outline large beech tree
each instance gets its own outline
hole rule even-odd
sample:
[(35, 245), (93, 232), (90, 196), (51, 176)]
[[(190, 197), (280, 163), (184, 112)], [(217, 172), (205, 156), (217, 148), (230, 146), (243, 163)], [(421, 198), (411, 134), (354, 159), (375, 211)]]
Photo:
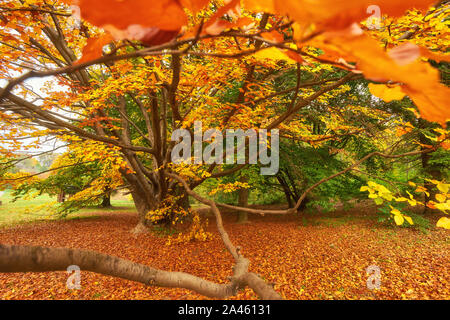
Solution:
[[(44, 137), (53, 137), (68, 144), (84, 145), (85, 161), (114, 158), (114, 168), (119, 171), (131, 192), (140, 218), (134, 232), (145, 231), (148, 213), (157, 210), (170, 199), (191, 197), (211, 207), (223, 243), (235, 260), (234, 275), (228, 284), (220, 285), (183, 273), (167, 272), (98, 253), (69, 249), (0, 245), (0, 272), (13, 272), (65, 270), (69, 264), (77, 264), (83, 269), (155, 285), (187, 288), (211, 297), (223, 298), (234, 294), (237, 289), (248, 286), (264, 299), (280, 298), (273, 288), (247, 269), (249, 262), (231, 242), (223, 226), (219, 206), (253, 213), (286, 214), (297, 211), (309, 192), (321, 184), (346, 173), (373, 157), (398, 158), (429, 153), (446, 144), (447, 134), (444, 128), (436, 146), (398, 154), (388, 146), (382, 151), (372, 152), (354, 161), (345, 169), (313, 183), (296, 197), (297, 202), (289, 210), (258, 210), (217, 203), (201, 196), (193, 190), (207, 179), (219, 178), (239, 171), (249, 165), (245, 163), (225, 168), (222, 164), (200, 165), (175, 165), (170, 157), (176, 141), (171, 141), (171, 132), (184, 127), (194, 134), (194, 121), (201, 120), (204, 129), (279, 129), (283, 138), (314, 144), (347, 136), (371, 136), (374, 125), (386, 124), (387, 118), (369, 103), (360, 107), (358, 100), (338, 110), (330, 102), (344, 94), (364, 78), (373, 82), (369, 88), (373, 94), (387, 101), (409, 97), (417, 107), (422, 118), (444, 126), (450, 115), (446, 100), (450, 90), (440, 82), (439, 71), (422, 58), (448, 62), (448, 56), (442, 53), (442, 15), (448, 8), (447, 4), (428, 0), (406, 1), (244, 0), (218, 1), (198, 0), (133, 1), (87, 0), (57, 2), (42, 0), (6, 0), (0, 6), (0, 73), (6, 82), (0, 92), (1, 150), (7, 157), (25, 146), (21, 142), (26, 136), (26, 147), (33, 147)], [(304, 113), (322, 111), (321, 121), (327, 125), (327, 134), (321, 134), (303, 122)], [(369, 5), (377, 5), (384, 16), (372, 23), (360, 23), (370, 16)], [(420, 17), (433, 16), (421, 23), (433, 23), (434, 33), (421, 33)], [(388, 28), (400, 33), (395, 41), (380, 37)], [(354, 121), (359, 111), (372, 118), (370, 123)], [(76, 4), (75, 13), (81, 14), (81, 21), (69, 9), (68, 4)], [(408, 15), (416, 20), (414, 25), (401, 20)], [(40, 90), (30, 79), (42, 78)], [(294, 81), (282, 82), (286, 75)], [(433, 45), (423, 39), (436, 39)], [(390, 128), (405, 124), (391, 124)]]

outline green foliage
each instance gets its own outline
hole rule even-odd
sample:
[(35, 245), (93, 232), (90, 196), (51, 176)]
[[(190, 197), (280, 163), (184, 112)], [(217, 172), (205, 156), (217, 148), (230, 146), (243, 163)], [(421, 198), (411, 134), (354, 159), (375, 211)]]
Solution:
[[(315, 183), (347, 167), (348, 163), (344, 157), (339, 157), (333, 150), (331, 146), (327, 144), (321, 147), (315, 148), (309, 146), (303, 143), (286, 142), (281, 144), (280, 174), (284, 173), (291, 176), (291, 181), (295, 183), (295, 187), (299, 196), (309, 187)], [(319, 205), (323, 211), (331, 210), (337, 202), (345, 202), (360, 196), (358, 191), (364, 180), (349, 172), (349, 174), (340, 176), (321, 184), (312, 191), (308, 198), (310, 201), (306, 204), (309, 209)]]
[[(89, 187), (93, 181), (103, 174), (101, 164), (96, 162), (81, 163), (59, 169), (52, 172), (47, 178), (26, 182), (21, 184), (12, 191), (13, 201), (16, 201), (32, 193), (36, 193), (39, 196), (46, 194), (51, 197), (55, 197), (62, 192), (66, 195), (72, 195)], [(91, 196), (90, 197), (81, 199), (68, 199), (58, 205), (57, 211), (57, 215), (64, 217), (71, 213), (75, 212), (84, 207), (99, 205), (103, 199), (103, 194)], [(68, 157), (72, 156), (68, 153)]]
[(445, 180), (450, 181), (450, 153), (449, 151), (442, 148), (439, 148), (438, 150), (432, 153), (431, 153), (430, 157), (429, 162), (428, 162), (431, 167), (439, 170), (442, 176)]

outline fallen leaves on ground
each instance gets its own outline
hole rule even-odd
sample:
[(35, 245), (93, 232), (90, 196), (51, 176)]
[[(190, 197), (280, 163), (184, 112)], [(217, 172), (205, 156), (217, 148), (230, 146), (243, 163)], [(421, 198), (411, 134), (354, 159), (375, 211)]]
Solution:
[[(268, 281), (275, 283), (275, 289), (288, 299), (450, 299), (449, 275), (447, 271), (450, 266), (448, 255), (449, 242), (448, 231), (433, 229), (428, 235), (411, 229), (381, 226), (375, 222), (373, 209), (360, 209), (333, 215), (308, 215), (301, 217), (250, 216), (250, 224), (235, 224), (235, 214), (225, 213), (225, 225), (233, 242), (243, 248), (243, 252), (251, 261), (250, 269)], [(0, 229), (0, 242), (6, 244), (37, 245), (87, 249), (117, 256), (165, 270), (188, 272), (215, 282), (224, 283), (231, 274), (232, 258), (225, 250), (211, 220), (209, 228), (214, 235), (213, 240), (166, 246), (166, 236), (147, 234), (135, 237), (129, 232), (137, 222), (135, 212), (115, 212), (85, 219), (36, 223)], [(65, 272), (0, 274), (0, 299), (201, 299), (205, 298), (188, 290), (152, 287), (126, 280), (81, 271), (81, 290), (68, 290), (65, 285), (69, 275)], [(366, 267), (376, 264), (381, 270), (381, 289), (367, 290), (366, 282), (368, 278)], [(231, 299), (256, 299), (254, 292), (250, 289), (245, 289)]]

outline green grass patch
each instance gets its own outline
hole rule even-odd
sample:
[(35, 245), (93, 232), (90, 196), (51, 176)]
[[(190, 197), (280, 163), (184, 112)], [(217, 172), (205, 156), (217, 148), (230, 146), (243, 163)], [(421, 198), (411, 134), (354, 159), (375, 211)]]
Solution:
[[(19, 199), (17, 201), (13, 201), (14, 198), (11, 193), (11, 190), (5, 190), (5, 192), (1, 195), (0, 200), (2, 203), (0, 206), (0, 227), (10, 226), (29, 222), (44, 221), (60, 219), (59, 217), (51, 214), (52, 213), (50, 208), (57, 198), (46, 195)], [(109, 208), (102, 208), (93, 206), (84, 208), (72, 214), (63, 219), (69, 220), (74, 219), (80, 219), (96, 217), (100, 217), (100, 215), (85, 215), (92, 212), (99, 213), (103, 212), (126, 211), (134, 211), (135, 207), (132, 201), (121, 198), (115, 199), (113, 196), (111, 203), (113, 207)]]

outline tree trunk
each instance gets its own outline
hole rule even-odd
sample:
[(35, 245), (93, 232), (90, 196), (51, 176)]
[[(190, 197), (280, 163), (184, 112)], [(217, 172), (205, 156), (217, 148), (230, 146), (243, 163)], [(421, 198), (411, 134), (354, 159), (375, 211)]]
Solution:
[[(421, 156), (422, 167), (424, 172), (430, 179), (441, 181), (442, 179), (442, 173), (439, 167), (435, 165), (431, 165), (429, 162), (433, 153), (422, 153)], [(424, 205), (425, 205), (423, 213), (426, 214), (431, 213), (434, 211), (426, 205), (431, 201), (434, 201), (437, 193), (439, 193), (434, 184), (429, 182), (425, 180), (424, 183), (424, 187), (428, 189), (430, 195), (425, 195)], [(431, 145), (434, 143), (428, 139), (424, 134), (420, 134), (419, 137), (422, 144), (427, 145)], [(421, 147), (422, 151), (425, 147)]]
[(111, 202), (111, 191), (109, 190), (108, 189), (102, 199), (101, 207), (104, 208), (108, 208), (112, 207)]
[(138, 217), (138, 224), (132, 229), (132, 233), (136, 235), (143, 233), (147, 233), (149, 231), (148, 229), (150, 225), (149, 224), (148, 220), (146, 218), (148, 212), (156, 208), (155, 207), (155, 206), (151, 204), (137, 192), (133, 191), (131, 193), (137, 211)]
[[(144, 233), (148, 232), (152, 224), (147, 218), (148, 213), (153, 210), (159, 207), (160, 203), (159, 197), (156, 197), (152, 194), (147, 193), (137, 187), (132, 187), (131, 193), (137, 212), (139, 221), (135, 228), (132, 231), (132, 233), (137, 234)], [(189, 202), (189, 198), (184, 189), (179, 188), (171, 193), (178, 196), (182, 196), (177, 202), (177, 206), (187, 210), (190, 206)], [(169, 214), (167, 218), (160, 221), (161, 224), (171, 225), (173, 217), (176, 217)]]
[[(432, 154), (428, 153), (423, 153), (421, 156), (423, 170), (431, 179), (440, 181), (442, 178), (442, 174), (440, 170), (429, 165), (429, 160)], [(429, 195), (425, 194), (425, 198), (424, 202), (425, 206), (423, 212), (426, 214), (431, 213), (434, 211), (427, 206), (428, 203), (435, 200), (435, 196), (439, 193), (434, 184), (429, 182), (425, 180), (424, 183), (424, 187), (428, 189)]]
[(280, 174), (277, 174), (276, 177), (283, 190), (289, 208), (293, 208), (295, 205), (295, 203), (293, 199), (294, 197), (287, 184), (283, 178)]
[(136, 174), (129, 173), (124, 169), (120, 169), (121, 174), (129, 185), (130, 193), (133, 199), (137, 211), (138, 217), (138, 224), (131, 230), (135, 235), (148, 232), (148, 229), (150, 225), (146, 217), (149, 211), (153, 210), (157, 208), (156, 189), (156, 182), (153, 182), (145, 178), (142, 173), (137, 170)]
[(61, 190), (58, 195), (57, 198), (57, 202), (59, 203), (63, 203), (65, 200), (65, 192), (62, 190)]
[[(249, 194), (250, 190), (247, 188), (243, 188), (239, 190), (238, 197), (238, 206), (242, 207), (246, 207), (248, 206), (248, 202)], [(248, 214), (249, 213), (240, 211), (239, 213), (238, 211), (238, 216), (237, 223), (247, 223), (248, 221)], [(240, 182), (247, 183), (249, 179), (245, 176), (241, 176), (240, 181)]]

